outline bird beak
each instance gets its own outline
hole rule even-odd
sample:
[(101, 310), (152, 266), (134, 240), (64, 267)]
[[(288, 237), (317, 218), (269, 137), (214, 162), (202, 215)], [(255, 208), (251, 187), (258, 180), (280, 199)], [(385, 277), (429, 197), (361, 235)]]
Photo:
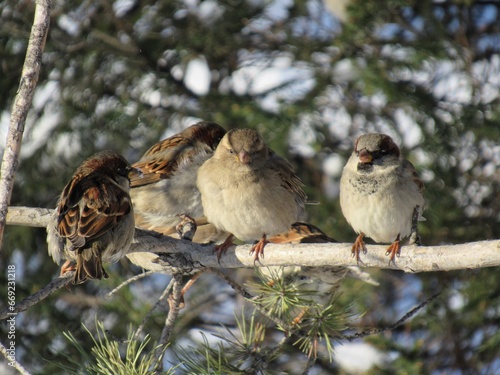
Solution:
[(248, 152), (247, 152), (243, 150), (239, 152), (237, 157), (238, 157), (239, 162), (244, 163), (242, 164), (247, 164), (251, 162), (251, 158)]
[(358, 157), (361, 163), (365, 164), (370, 163), (373, 161), (373, 157), (372, 154), (365, 149), (363, 149), (359, 152)]
[(136, 176), (141, 179), (145, 176), (144, 175), (141, 169), (133, 167), (129, 172), (128, 175), (129, 179), (131, 179)]

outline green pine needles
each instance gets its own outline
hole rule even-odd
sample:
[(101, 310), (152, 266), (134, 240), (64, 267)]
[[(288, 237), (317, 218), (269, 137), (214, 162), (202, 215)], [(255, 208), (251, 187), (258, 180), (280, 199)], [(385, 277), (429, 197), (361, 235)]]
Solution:
[[(147, 349), (150, 339), (149, 334), (141, 341), (134, 340), (134, 332), (131, 326), (129, 330), (128, 339), (122, 343), (111, 337), (105, 329), (102, 322), (96, 320), (96, 332), (95, 336), (84, 324), (83, 327), (93, 341), (93, 346), (89, 349), (83, 347), (71, 332), (63, 332), (63, 334), (73, 347), (76, 348), (81, 357), (78, 359), (65, 355), (70, 365), (65, 365), (61, 364), (59, 366), (71, 374), (86, 375), (154, 375), (160, 359), (155, 358), (156, 346), (155, 344), (151, 350)], [(174, 369), (170, 369), (165, 375), (172, 374)]]

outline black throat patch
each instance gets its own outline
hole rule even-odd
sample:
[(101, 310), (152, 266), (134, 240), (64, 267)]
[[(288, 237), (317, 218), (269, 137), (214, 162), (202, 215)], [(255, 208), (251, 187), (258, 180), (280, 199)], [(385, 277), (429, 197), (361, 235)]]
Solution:
[(373, 163), (358, 163), (357, 168), (357, 169), (359, 172), (370, 173), (373, 171)]

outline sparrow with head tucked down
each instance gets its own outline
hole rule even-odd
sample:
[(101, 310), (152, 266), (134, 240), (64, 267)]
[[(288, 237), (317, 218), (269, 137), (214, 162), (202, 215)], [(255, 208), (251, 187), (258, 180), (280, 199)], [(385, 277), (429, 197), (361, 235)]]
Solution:
[(232, 244), (233, 235), (244, 241), (259, 240), (251, 249), (256, 262), (262, 254), (267, 238), (289, 230), (292, 223), (301, 220), (305, 213), (306, 196), (302, 188), (302, 183), (286, 160), (280, 157), (267, 147), (259, 134), (252, 129), (234, 129), (227, 132), (212, 156), (198, 170), (197, 185), (201, 193), (201, 199), (205, 216), (216, 228), (232, 234), (216, 249), (219, 260), (224, 251)]
[(211, 226), (206, 224), (206, 220), (203, 216), (200, 194), (196, 185), (196, 178), (198, 169), (213, 153), (218, 144), (226, 132), (221, 126), (212, 122), (201, 121), (170, 137), (152, 146), (133, 167), (140, 168), (143, 173), (142, 177), (136, 176), (131, 178), (131, 195), (134, 206), (136, 226), (143, 229), (153, 230), (169, 236), (176, 236), (176, 225), (182, 220), (181, 215), (186, 215), (196, 220), (197, 229), (193, 241), (207, 243), (219, 239), (222, 235)]
[(47, 229), (48, 233), (47, 237), (49, 254), (58, 265), (63, 258), (67, 260), (61, 269), (61, 274), (73, 269), (70, 265), (72, 261), (76, 263), (75, 269), (74, 284), (79, 284), (89, 279), (98, 279), (109, 277), (101, 264), (105, 262), (116, 262), (127, 253), (134, 235), (134, 216), (129, 191), (130, 182), (128, 176), (134, 170), (128, 162), (119, 154), (109, 151), (105, 151), (96, 154), (83, 162), (77, 169), (73, 176), (62, 192), (52, 219)]
[(412, 164), (401, 156), (399, 148), (389, 136), (382, 134), (372, 133), (363, 135), (356, 140), (353, 152), (343, 170), (340, 183), (340, 202), (342, 211), (346, 219), (355, 231), (359, 234), (352, 248), (352, 254), (360, 261), (359, 252), (367, 250), (362, 237), (367, 236), (380, 243), (392, 243), (385, 254), (390, 255), (390, 262), (394, 262), (395, 255), (399, 255), (401, 246), (400, 241), (411, 234), (413, 216), (416, 211), (419, 220), (425, 220), (422, 215), (424, 209), (425, 201), (422, 193), (424, 186)]

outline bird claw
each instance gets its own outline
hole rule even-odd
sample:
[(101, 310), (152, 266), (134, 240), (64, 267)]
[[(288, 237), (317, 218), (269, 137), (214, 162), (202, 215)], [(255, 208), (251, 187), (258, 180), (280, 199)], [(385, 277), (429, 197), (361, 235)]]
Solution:
[(260, 258), (264, 258), (264, 248), (268, 242), (265, 233), (258, 242), (251, 247), (249, 254), (250, 255), (254, 254), (254, 266), (257, 261), (259, 261), (260, 264)]
[(352, 257), (355, 257), (358, 264), (364, 264), (360, 257), (360, 252), (362, 251), (366, 255), (367, 251), (365, 244), (363, 240), (364, 234), (360, 233), (352, 246), (352, 250), (351, 251)]
[(192, 241), (197, 229), (197, 225), (195, 220), (189, 216), (184, 214), (180, 214), (181, 221), (176, 225), (175, 229), (180, 238), (185, 240)]
[(70, 260), (66, 260), (66, 261), (61, 267), (60, 273), (60, 277), (64, 276), (67, 272), (76, 271), (76, 265), (71, 262)]
[(232, 241), (234, 237), (231, 233), (222, 244), (215, 246), (214, 251), (214, 252), (217, 256), (218, 263), (220, 264), (220, 261), (223, 254), (225, 254), (228, 248), (234, 245), (233, 241)]
[(395, 266), (395, 256), (400, 257), (401, 250), (401, 246), (400, 242), (399, 235), (398, 235), (397, 239), (388, 247), (386, 252), (385, 255), (390, 255), (389, 262), (389, 266), (392, 262)]

